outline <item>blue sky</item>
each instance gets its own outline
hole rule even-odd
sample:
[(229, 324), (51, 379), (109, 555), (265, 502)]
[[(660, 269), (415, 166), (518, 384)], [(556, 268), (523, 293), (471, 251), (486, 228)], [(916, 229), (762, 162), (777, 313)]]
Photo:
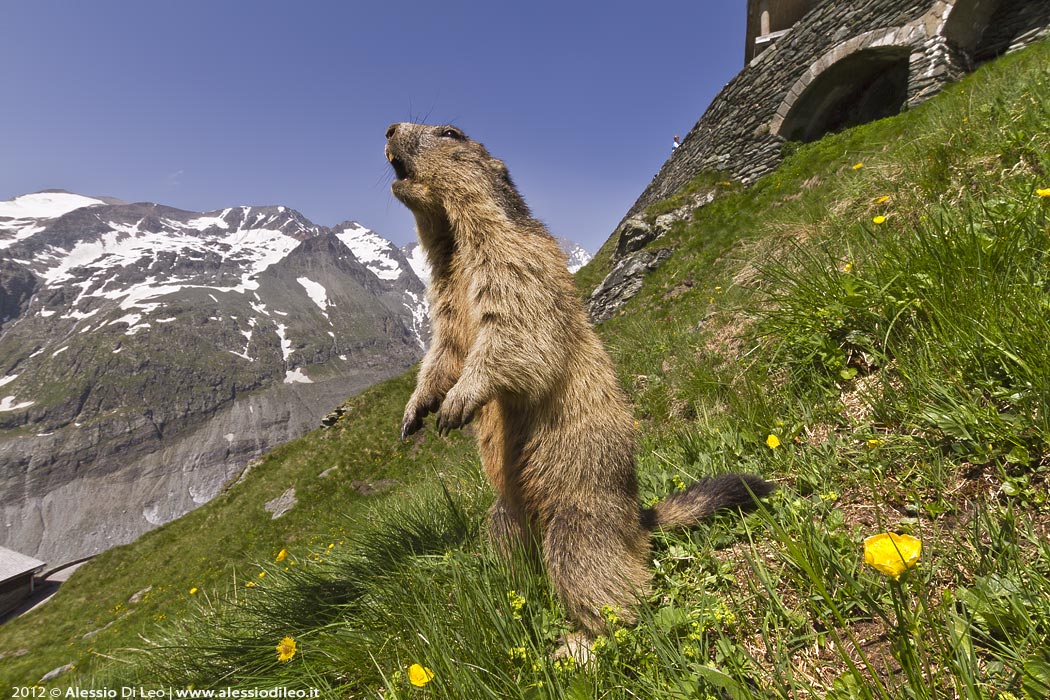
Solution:
[(4, 28), (0, 51), (0, 200), (49, 187), (202, 211), (246, 204), (284, 204), (322, 225), (353, 218), (401, 245), (414, 238), (412, 217), (389, 193), (390, 170), (382, 154), (385, 128), (394, 121), (454, 122), (504, 160), (535, 214), (555, 232), (596, 250), (668, 156), (673, 134), (685, 135), (721, 87), (743, 67), (744, 1), (620, 2), (486, 2), (222, 1), (8, 0), (0, 10)]

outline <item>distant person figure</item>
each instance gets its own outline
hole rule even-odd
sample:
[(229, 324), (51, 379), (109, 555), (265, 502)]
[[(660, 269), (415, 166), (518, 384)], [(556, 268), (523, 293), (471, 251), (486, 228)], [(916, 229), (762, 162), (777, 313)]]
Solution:
[(674, 135), (672, 149), (673, 152), (675, 150), (681, 145), (680, 140), (678, 135)]

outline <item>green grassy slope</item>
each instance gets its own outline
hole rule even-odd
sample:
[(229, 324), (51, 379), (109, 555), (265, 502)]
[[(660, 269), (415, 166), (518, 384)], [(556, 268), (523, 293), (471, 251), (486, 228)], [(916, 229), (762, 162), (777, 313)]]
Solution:
[[(134, 543), (109, 550), (79, 569), (52, 600), (31, 613), (0, 627), (0, 679), (9, 684), (30, 684), (52, 669), (72, 662), (82, 674), (91, 674), (116, 649), (139, 640), (139, 635), (166, 620), (177, 619), (196, 609), (198, 596), (224, 595), (260, 572), (257, 563), (271, 561), (283, 547), (305, 562), (359, 527), (373, 503), (394, 500), (417, 483), (432, 478), (442, 464), (467, 460), (470, 442), (460, 436), (429, 440), (424, 451), (418, 444), (402, 444), (397, 440), (404, 400), (413, 385), (414, 372), (383, 383), (348, 401), (345, 417), (333, 429), (317, 431), (269, 453), (235, 485), (208, 504), (139, 538)], [(294, 487), (298, 504), (281, 518), (273, 520), (263, 505)], [(393, 479), (398, 485), (373, 495), (362, 495), (359, 482), (371, 484)], [(128, 599), (149, 587), (141, 601), (132, 605)]]
[[(1045, 498), (1050, 457), (1050, 191), (1050, 91), (1050, 46), (1045, 43), (990, 65), (916, 110), (798, 148), (779, 170), (747, 190), (725, 185), (716, 201), (651, 245), (676, 249), (625, 310), (599, 328), (636, 408), (642, 434), (639, 456), (643, 498), (649, 502), (699, 476), (743, 469), (775, 478), (783, 488), (755, 515), (726, 514), (690, 534), (657, 536), (653, 552), (656, 586), (635, 628), (611, 622), (588, 667), (550, 657), (568, 626), (542, 576), (523, 563), (508, 567), (489, 551), (481, 533), (488, 495), (468, 436), (439, 437), (431, 431), (407, 446), (396, 435), (412, 376), (392, 380), (356, 398), (345, 421), (282, 447), (213, 503), (85, 566), (47, 606), (0, 629), (0, 681), (27, 685), (58, 664), (77, 664), (55, 684), (316, 688), (333, 697), (736, 698), (1045, 697), (1050, 689), (1050, 506)], [(864, 565), (862, 541), (883, 531), (909, 533), (924, 542), (918, 565), (894, 580)], [(282, 519), (270, 520), (262, 504), (294, 485), (300, 504)], [(396, 478), (402, 486), (382, 496), (360, 496), (350, 481)], [(608, 244), (577, 279), (590, 290), (608, 268)], [(434, 677), (420, 690), (409, 683), (412, 663), (429, 668)], [(275, 647), (284, 636), (296, 639), (295, 656), (280, 662)], [(151, 584), (149, 596), (133, 605), (128, 597)]]

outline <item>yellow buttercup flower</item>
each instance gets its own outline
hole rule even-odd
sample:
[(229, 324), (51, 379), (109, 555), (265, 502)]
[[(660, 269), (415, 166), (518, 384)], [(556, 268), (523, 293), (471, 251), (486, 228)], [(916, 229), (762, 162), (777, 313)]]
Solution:
[(250, 588), (256, 587), (256, 583), (253, 581), (249, 581), (245, 583), (245, 587)]
[(417, 663), (411, 665), (408, 669), (408, 677), (411, 684), (417, 687), (423, 687), (433, 679), (435, 674), (428, 668)]
[(842, 271), (847, 273), (852, 271), (854, 265), (853, 262), (848, 262), (843, 266)]
[(287, 557), (287, 553), (286, 549), (282, 548), (275, 558), (275, 562), (280, 562), (284, 561)]
[(292, 659), (296, 652), (296, 643), (294, 638), (285, 636), (277, 645), (276, 649), (279, 661), (284, 663)]
[(1036, 190), (1036, 195), (1042, 198), (1050, 198), (1050, 188), (1042, 188)]
[(519, 659), (523, 661), (527, 659), (527, 652), (526, 647), (520, 646), (518, 647), (510, 647), (508, 650), (508, 657), (512, 660), (517, 660)]
[(858, 162), (852, 166), (853, 171), (854, 170), (858, 170), (860, 169), (864, 166), (863, 162)]
[(263, 578), (266, 576), (266, 572), (265, 571), (261, 571), (257, 576), (259, 577), (257, 578)]
[(915, 566), (921, 554), (922, 545), (919, 539), (906, 535), (898, 535), (894, 533), (881, 533), (865, 539), (863, 544), (864, 550), (865, 563), (881, 573), (897, 580), (904, 571)]
[(195, 595), (198, 592), (198, 588), (197, 587), (193, 587), (189, 590), (189, 594), (191, 595)]
[(769, 434), (765, 442), (770, 449), (774, 449), (778, 448), (781, 444), (780, 440), (777, 436), (773, 434)]
[(884, 195), (875, 200), (876, 205), (877, 204), (881, 204), (885, 203), (890, 200), (890, 196), (888, 195)]
[(874, 217), (873, 216), (872, 222), (875, 224), (879, 225), (883, 224), (886, 220), (886, 217), (882, 215), (878, 215)]

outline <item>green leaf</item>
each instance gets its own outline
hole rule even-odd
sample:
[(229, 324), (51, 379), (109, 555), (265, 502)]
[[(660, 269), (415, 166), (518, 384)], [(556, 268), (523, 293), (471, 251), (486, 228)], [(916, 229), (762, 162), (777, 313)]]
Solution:
[(1026, 697), (1032, 700), (1043, 700), (1050, 696), (1050, 662), (1040, 656), (1033, 655), (1024, 661), (1023, 668), (1022, 688)]
[(737, 681), (718, 669), (702, 665), (694, 664), (691, 668), (693, 672), (700, 676), (703, 680), (725, 692), (733, 700), (752, 700), (754, 696), (748, 687)]
[(1006, 454), (1006, 461), (1014, 464), (1027, 465), (1031, 462), (1031, 458), (1027, 449), (1019, 445), (1014, 447)]
[(687, 613), (681, 609), (672, 606), (669, 606), (658, 609), (653, 617), (653, 622), (656, 628), (666, 633), (673, 632), (686, 626), (689, 624), (689, 618)]

